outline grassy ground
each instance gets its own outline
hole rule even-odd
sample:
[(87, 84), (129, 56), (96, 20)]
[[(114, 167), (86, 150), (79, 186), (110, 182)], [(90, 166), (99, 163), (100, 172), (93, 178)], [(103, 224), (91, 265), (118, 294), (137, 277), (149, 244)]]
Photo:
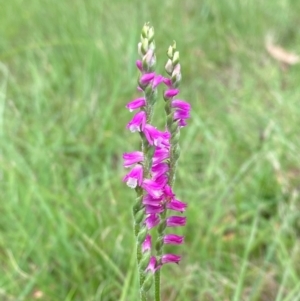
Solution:
[(133, 145), (138, 145), (138, 136), (125, 132), (125, 125), (131, 116), (123, 106), (136, 96), (136, 46), (141, 28), (145, 21), (150, 21), (156, 29), (158, 63), (162, 72), (167, 48), (174, 38), (181, 53), (183, 77), (181, 97), (192, 103), (193, 111), (189, 126), (182, 131), (182, 153), (176, 187), (177, 196), (189, 203), (188, 224), (182, 231), (186, 236), (186, 244), (177, 250), (183, 254), (181, 266), (166, 266), (163, 271), (163, 301), (184, 300), (223, 301), (300, 301), (300, 196), (299, 126), (300, 122), (299, 93), (300, 67), (296, 65), (284, 72), (265, 50), (264, 41), (267, 34), (273, 33), (278, 43), (289, 49), (300, 52), (299, 17), (300, 2), (289, 0), (259, 1), (230, 1), (202, 0), (170, 1), (76, 0), (54, 1), (1, 1), (0, 20), (0, 233), (0, 299), (4, 301), (38, 300), (51, 301), (137, 301), (137, 285), (132, 228), (131, 209), (134, 193), (121, 182), (124, 171), (121, 158), (122, 152), (133, 150)]

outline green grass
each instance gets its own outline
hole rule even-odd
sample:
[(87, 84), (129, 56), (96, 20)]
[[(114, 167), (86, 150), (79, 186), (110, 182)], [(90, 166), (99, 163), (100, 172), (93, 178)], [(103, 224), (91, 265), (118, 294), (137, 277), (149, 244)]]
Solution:
[(162, 273), (164, 301), (185, 300), (202, 301), (300, 301), (300, 221), (299, 191), (300, 183), (299, 94), (300, 68), (297, 64), (284, 73), (264, 49), (264, 39), (269, 32), (275, 33), (276, 42), (286, 48), (300, 53), (299, 16), (300, 3), (290, 0), (258, 1), (227, 1), (205, 0), (167, 1), (75, 0), (55, 1), (2, 1), (0, 15), (0, 299), (4, 301), (40, 300), (47, 301), (134, 301), (138, 298), (131, 210), (134, 193), (120, 181), (125, 172), (122, 166), (121, 154), (138, 146), (138, 135), (133, 135), (124, 129), (131, 116), (123, 106), (135, 97), (137, 72), (135, 66), (137, 44), (142, 25), (149, 20), (155, 29), (159, 71), (163, 72), (166, 48), (175, 39), (181, 54), (183, 79), (180, 97), (191, 102), (193, 110), (189, 126), (182, 130), (181, 141), (182, 155), (180, 159), (176, 187), (178, 198), (188, 202), (188, 224), (182, 231), (186, 236), (186, 245), (173, 251), (184, 254), (180, 266), (165, 266)]

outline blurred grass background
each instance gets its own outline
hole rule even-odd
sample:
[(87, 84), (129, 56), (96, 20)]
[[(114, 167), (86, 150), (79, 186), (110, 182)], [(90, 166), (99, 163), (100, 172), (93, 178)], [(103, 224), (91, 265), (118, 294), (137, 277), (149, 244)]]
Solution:
[(121, 182), (124, 171), (121, 158), (123, 152), (132, 151), (139, 142), (138, 135), (133, 135), (124, 129), (131, 116), (124, 105), (136, 96), (137, 71), (135, 65), (140, 30), (147, 20), (155, 27), (159, 71), (163, 72), (167, 49), (174, 39), (181, 54), (183, 79), (180, 97), (191, 102), (193, 110), (189, 126), (182, 130), (181, 140), (182, 154), (179, 165), (176, 187), (177, 196), (188, 203), (188, 225), (181, 231), (187, 236), (185, 245), (172, 251), (184, 254), (180, 266), (166, 266), (163, 271), (163, 300), (246, 301), (300, 301), (300, 219), (299, 190), (300, 184), (299, 131), (300, 119), (299, 96), (300, 68), (296, 65), (284, 70), (265, 50), (265, 38), (271, 31), (279, 45), (295, 52), (300, 52), (299, 18), (300, 2), (289, 0), (259, 1), (224, 1), (208, 0), (162, 1), (86, 0), (42, 1), (2, 0), (0, 12), (0, 220), (0, 300), (91, 301), (138, 300), (131, 211), (134, 193)]

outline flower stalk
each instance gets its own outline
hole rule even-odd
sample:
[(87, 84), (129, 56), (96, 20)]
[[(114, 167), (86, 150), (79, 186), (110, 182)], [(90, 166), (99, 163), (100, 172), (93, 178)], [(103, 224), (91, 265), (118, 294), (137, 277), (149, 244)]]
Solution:
[[(163, 245), (169, 243), (174, 245), (183, 243), (183, 237), (172, 234), (165, 235), (165, 231), (167, 227), (185, 226), (186, 220), (184, 217), (176, 216), (167, 217), (167, 209), (170, 209), (169, 204), (171, 199), (175, 200), (175, 195), (173, 192), (173, 187), (175, 180), (177, 162), (180, 155), (179, 139), (180, 135), (180, 128), (186, 126), (186, 121), (189, 117), (190, 105), (182, 100), (174, 100), (174, 97), (178, 95), (179, 91), (178, 87), (179, 87), (181, 80), (181, 67), (179, 61), (179, 53), (176, 49), (176, 43), (174, 42), (172, 46), (170, 46), (167, 52), (168, 60), (165, 67), (168, 77), (163, 79), (167, 88), (164, 94), (165, 105), (166, 123), (166, 128), (170, 135), (169, 157), (168, 162), (167, 186), (169, 193), (163, 204), (163, 210), (160, 214), (160, 223), (157, 229), (158, 237), (156, 247), (157, 256), (159, 259), (159, 264), (170, 262), (178, 263), (181, 257), (170, 253), (167, 262), (163, 253)], [(160, 269), (155, 274), (155, 301), (160, 301), (161, 294), (160, 289), (161, 284)], [(180, 209), (184, 212), (185, 205)]]
[[(188, 103), (174, 98), (179, 92), (178, 88), (181, 78), (179, 59), (179, 53), (176, 49), (176, 45), (170, 46), (168, 52), (168, 61), (165, 67), (168, 77), (164, 77), (155, 73), (156, 58), (155, 53), (154, 30), (149, 24), (145, 24), (142, 30), (141, 39), (138, 45), (138, 52), (141, 58), (135, 63), (140, 73), (138, 79), (138, 90), (144, 95), (129, 102), (126, 107), (130, 112), (138, 110), (126, 126), (132, 132), (139, 132), (141, 140), (141, 150), (123, 154), (124, 167), (132, 169), (122, 179), (129, 187), (135, 189), (137, 197), (132, 209), (134, 221), (134, 230), (136, 241), (136, 255), (138, 267), (140, 291), (140, 301), (147, 301), (147, 293), (153, 282), (153, 275), (155, 275), (155, 300), (160, 301), (160, 270), (163, 265), (169, 263), (179, 263), (181, 256), (173, 254), (164, 254), (163, 249), (164, 244), (179, 245), (183, 243), (184, 237), (177, 234), (165, 234), (166, 228), (184, 226), (187, 218), (180, 216), (168, 216), (167, 209), (181, 213), (185, 211), (187, 205), (176, 198), (173, 187), (177, 162), (179, 155), (179, 144), (180, 128), (186, 125), (186, 120), (189, 116), (190, 107)], [(152, 118), (157, 97), (157, 88), (163, 82), (168, 88), (164, 93), (166, 124), (166, 131), (161, 131), (152, 125)], [(152, 245), (151, 229), (157, 227), (157, 239), (154, 252)]]

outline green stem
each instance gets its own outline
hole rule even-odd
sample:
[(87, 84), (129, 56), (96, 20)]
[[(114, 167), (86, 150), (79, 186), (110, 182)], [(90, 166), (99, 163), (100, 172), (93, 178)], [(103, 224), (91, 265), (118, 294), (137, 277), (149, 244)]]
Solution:
[[(166, 220), (167, 212), (165, 209), (160, 215), (160, 217), (161, 221), (159, 226), (158, 227), (158, 235), (156, 248), (156, 252), (157, 258), (159, 258), (160, 261), (163, 254), (163, 242), (162, 244), (164, 233)], [(155, 273), (155, 301), (160, 301), (161, 299), (161, 288), (160, 290), (161, 284), (161, 280), (160, 282), (161, 277), (160, 273), (160, 269), (158, 269)], [(160, 262), (156, 263), (159, 264), (160, 264)]]
[(161, 300), (160, 297), (161, 296), (160, 289), (160, 269), (156, 271), (155, 276), (155, 301), (159, 301)]

